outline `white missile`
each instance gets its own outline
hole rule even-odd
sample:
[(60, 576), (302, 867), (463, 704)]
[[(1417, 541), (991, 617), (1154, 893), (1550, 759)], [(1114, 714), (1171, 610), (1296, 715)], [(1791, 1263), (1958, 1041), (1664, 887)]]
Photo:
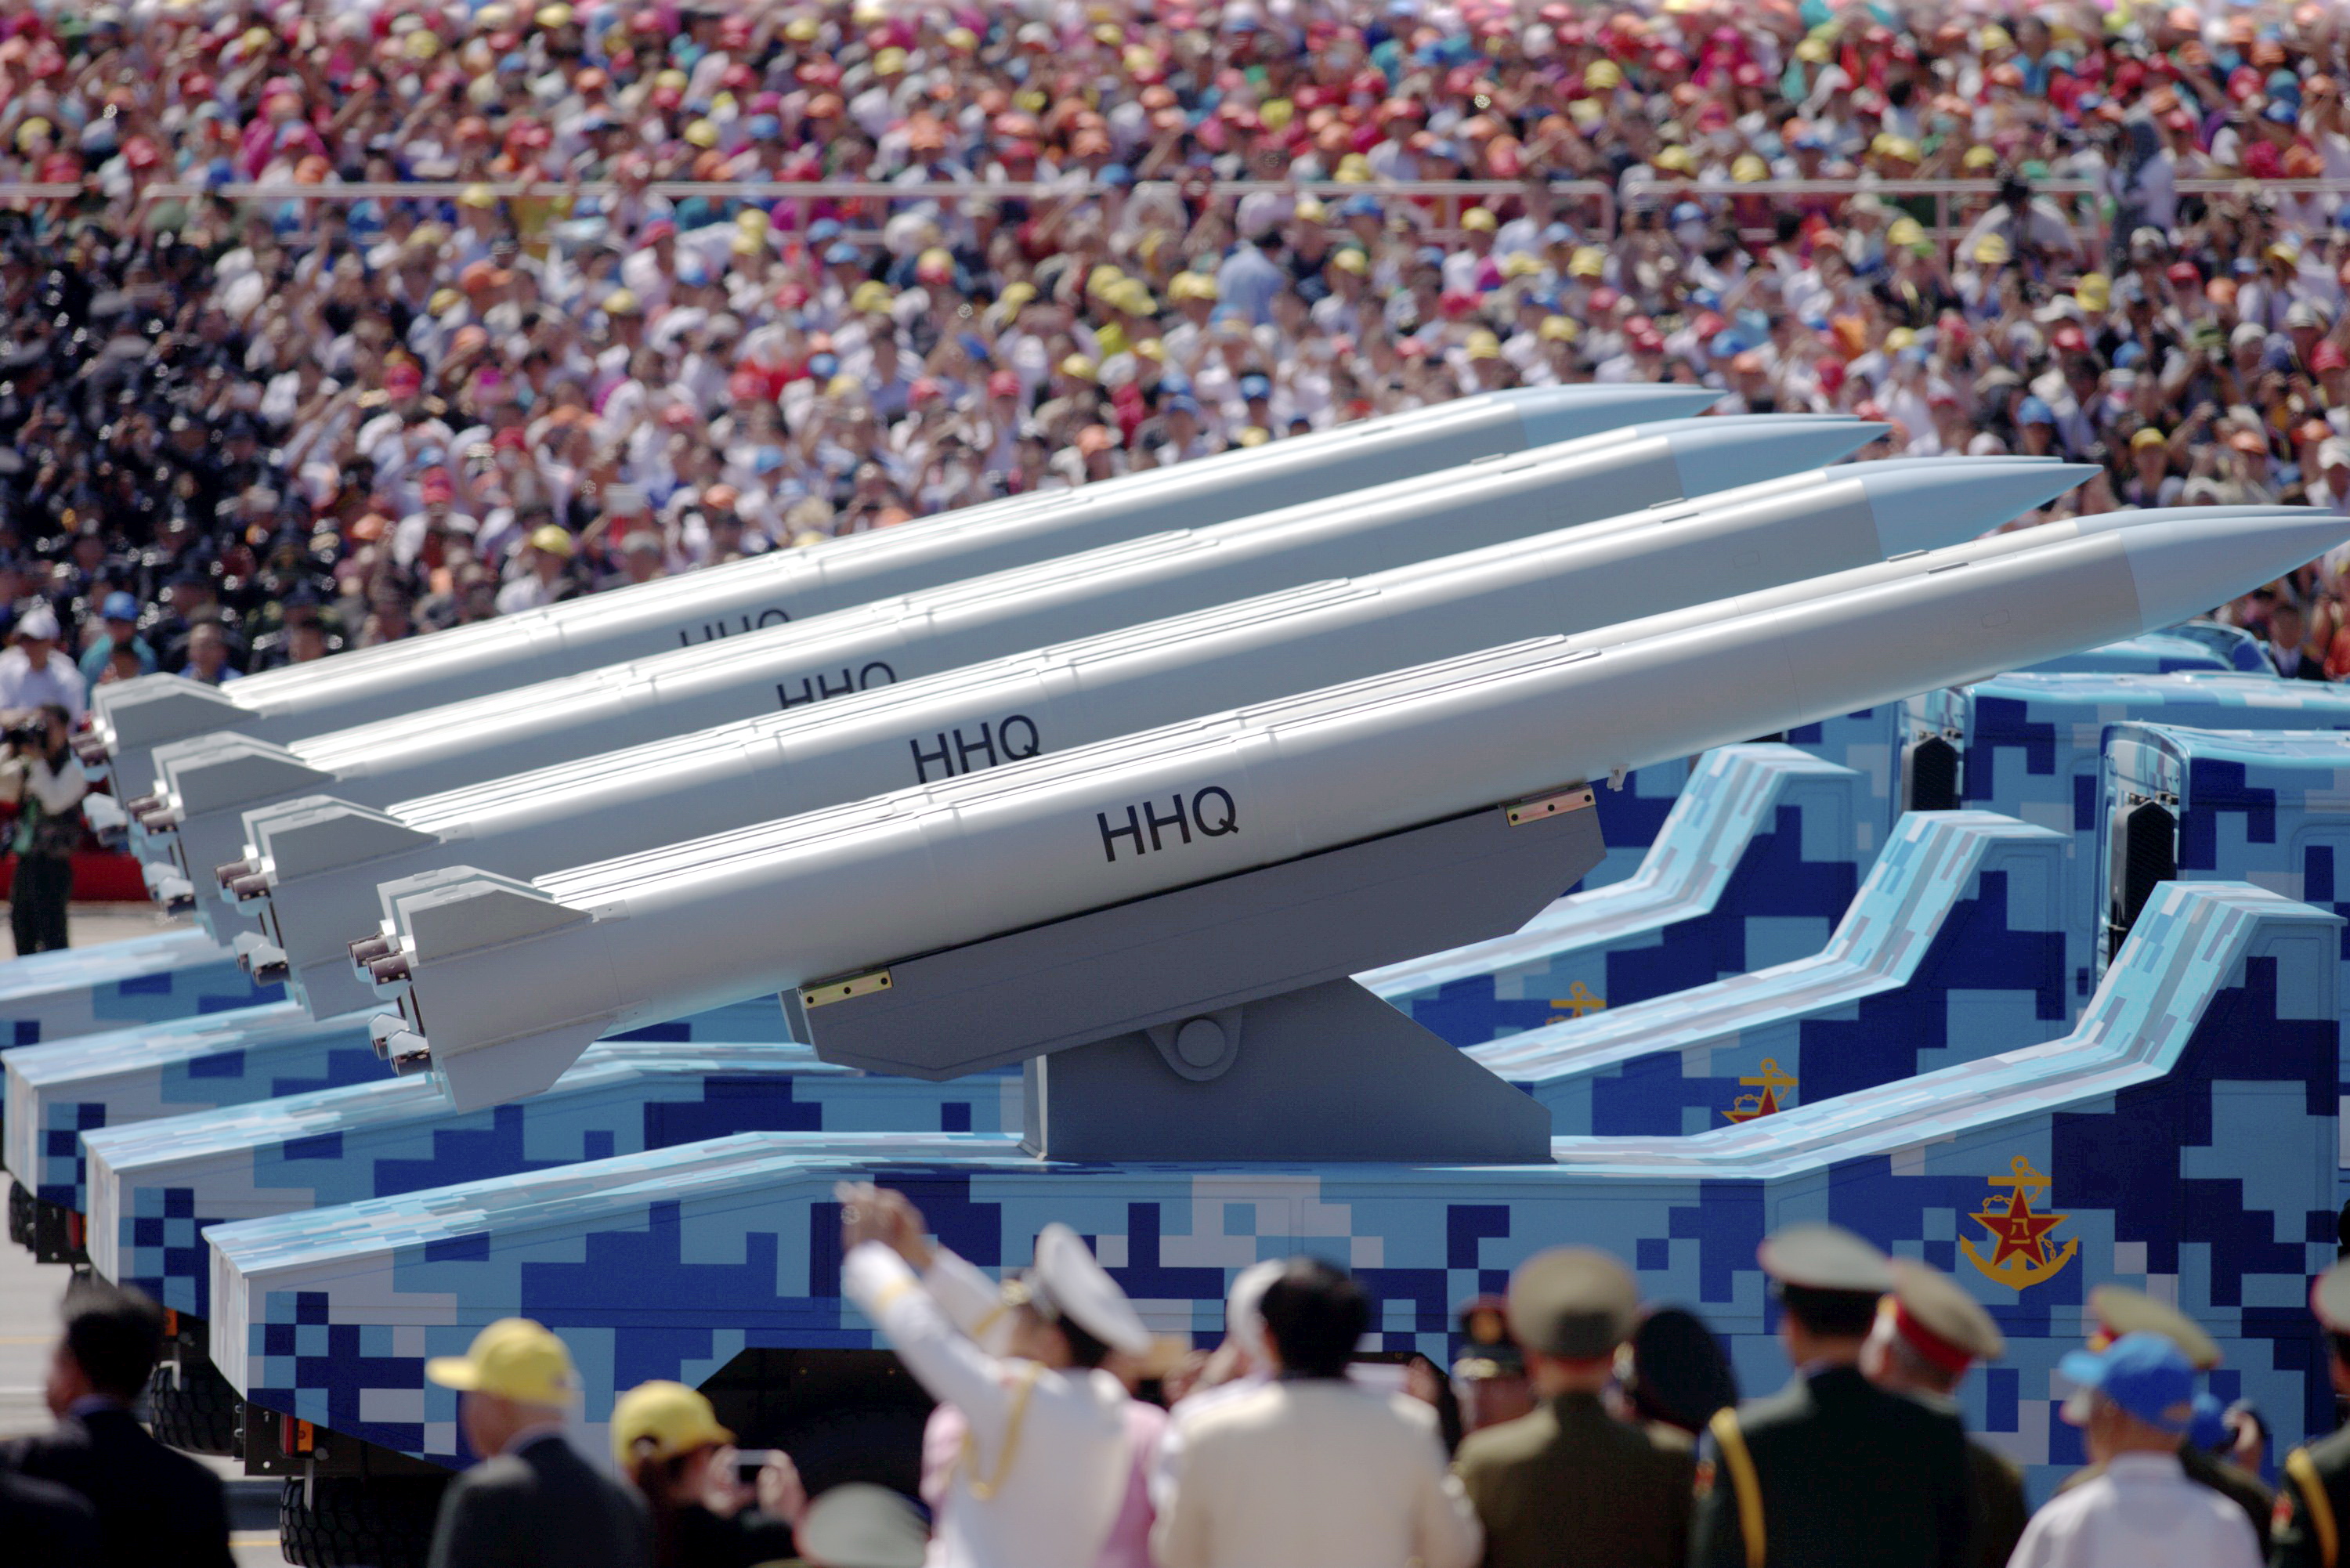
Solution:
[[(2195, 510), (1632, 641), (1544, 638), (530, 880), (452, 869), (385, 886), (386, 935), (366, 950), (372, 982), (400, 1009), (394, 1054), (438, 1074), (458, 1106), (470, 1107), (543, 1089), (598, 1035), (768, 992), (797, 992), (815, 1003), (889, 990), (893, 963), (936, 966), (1024, 932), (1037, 966), (1083, 962), (1082, 928), (1139, 904), (1259, 883), (1244, 880), (1458, 820), (1548, 821), (1587, 780), (2138, 634), (2184, 619), (2293, 568), (2350, 535), (2344, 519), (2284, 508), (2214, 518)], [(1078, 1033), (992, 1055), (948, 1038), (905, 1041), (902, 1057), (855, 1064), (943, 1078), (1102, 1037)], [(1077, 1007), (1043, 967), (1007, 979), (1024, 1006)], [(1120, 1016), (1134, 1030), (1198, 1010), (1192, 999), (1170, 1013)]]
[(1714, 397), (1701, 387), (1581, 386), (1490, 393), (1104, 482), (1079, 490), (1013, 497), (911, 524), (597, 596), (211, 688), (175, 675), (152, 675), (98, 690), (85, 759), (109, 759), (118, 794), (129, 800), (152, 789), (151, 749), (167, 742), (224, 730), (282, 741), (346, 727), (1073, 553), (1175, 527), (1203, 525), (1656, 420), (1699, 413)]
[(245, 814), (250, 858), (218, 867), (220, 882), (256, 917), (274, 952), (255, 961), (256, 979), (286, 981), (318, 1016), (369, 1005), (373, 997), (348, 963), (348, 940), (375, 924), (377, 884), (461, 860), (478, 868), (525, 878), (577, 862), (581, 843), (614, 856), (1098, 741), (1239, 703), (1260, 701), (1533, 636), (1581, 631), (1617, 620), (1627, 604), (1669, 610), (1788, 584), (1966, 539), (2082, 482), (2094, 469), (1992, 460), (1925, 460), (1833, 468), (1804, 486), (1762, 485), (1453, 556), (1349, 581), (1321, 583), (965, 668), (904, 684), (375, 809), (314, 795)]
[[(1333, 576), (1354, 576), (1636, 511), (1656, 503), (1812, 470), (1876, 438), (1876, 428), (1847, 420), (1747, 418), (1644, 426), (1205, 528), (1154, 536), (625, 664), (280, 745), (232, 733), (172, 743), (157, 752), (162, 797), (141, 814), (143, 857), (167, 853), (191, 885), (212, 889), (213, 867), (244, 857), (244, 812), (296, 795), (325, 793), (370, 806), (796, 706)], [(208, 898), (195, 913), (218, 936), (228, 907)]]

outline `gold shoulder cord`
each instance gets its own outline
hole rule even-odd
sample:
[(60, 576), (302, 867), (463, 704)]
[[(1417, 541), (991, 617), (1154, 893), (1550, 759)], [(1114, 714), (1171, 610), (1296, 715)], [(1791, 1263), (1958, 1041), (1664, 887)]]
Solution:
[(991, 1501), (1003, 1482), (1016, 1458), (1025, 1415), (1034, 1386), (1044, 1367), (1037, 1362), (1025, 1363), (1017, 1386), (1014, 1391), (999, 1458), (993, 1475), (983, 1477), (979, 1472), (975, 1438), (967, 1422), (958, 1463), (970, 1469), (970, 1492), (975, 1500), (983, 1502)]
[(1766, 1558), (1763, 1509), (1758, 1477), (1733, 1408), (1727, 1407), (1716, 1412), (1709, 1424), (1737, 1498), (1747, 1568), (1762, 1568)]
[(2295, 1449), (2288, 1454), (2283, 1467), (2302, 1496), (2323, 1568), (2336, 1568), (2338, 1549), (2337, 1525), (2326, 1489), (2305, 1449)]

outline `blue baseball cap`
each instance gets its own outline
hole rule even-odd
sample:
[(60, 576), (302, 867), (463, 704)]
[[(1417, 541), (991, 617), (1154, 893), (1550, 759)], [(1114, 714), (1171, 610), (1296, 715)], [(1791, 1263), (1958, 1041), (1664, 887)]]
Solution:
[(1252, 374), (1242, 377), (1239, 381), (1239, 390), (1244, 400), (1269, 397), (1272, 388), (1268, 378), (1261, 374)]
[(2053, 426), (2056, 421), (2052, 409), (2044, 400), (2036, 396), (2027, 396), (2018, 410), (2017, 419), (2020, 425), (2043, 424)]
[(1339, 206), (1339, 215), (1345, 219), (1362, 215), (1379, 216), (1382, 211), (1381, 203), (1377, 197), (1365, 193), (1348, 197)]
[(828, 264), (853, 264), (860, 260), (860, 254), (854, 243), (840, 241), (832, 244), (824, 254), (824, 259)]
[(105, 619), (134, 622), (139, 618), (140, 608), (137, 599), (128, 591), (117, 590), (108, 594), (102, 604), (101, 618)]
[(1703, 207), (1693, 202), (1683, 202), (1674, 206), (1670, 213), (1670, 222), (1676, 224), (1687, 222), (1701, 222), (1707, 217)]
[(838, 220), (823, 218), (815, 221), (808, 225), (806, 236), (811, 244), (827, 242), (838, 237), (843, 233), (843, 226)]
[[(2169, 1339), (2148, 1331), (2125, 1334), (2100, 1352), (2083, 1350), (2066, 1354), (2058, 1365), (2061, 1374), (2084, 1388), (2096, 1390), (2132, 1417), (2166, 1432), (2184, 1435), (2195, 1419), (2195, 1372), (2183, 1352)], [(2068, 1403), (2066, 1418), (2076, 1419)]]

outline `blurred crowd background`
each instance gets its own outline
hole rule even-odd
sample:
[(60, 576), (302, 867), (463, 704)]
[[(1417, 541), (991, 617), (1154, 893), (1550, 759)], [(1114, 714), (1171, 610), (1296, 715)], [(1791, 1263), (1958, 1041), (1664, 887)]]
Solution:
[[(0, 15), (0, 594), (17, 633), (47, 627), (86, 683), (162, 669), (212, 680), (1014, 493), (1069, 485), (1492, 388), (1583, 380), (1697, 380), (1721, 389), (1721, 410), (1856, 410), (1894, 425), (1880, 452), (2050, 452), (2106, 465), (2065, 508), (2350, 497), (2350, 121), (2342, 104), (2350, 12), (2331, 4), (1551, 4), (1494, 0), (1044, 0), (1016, 5), (297, 0), (30, 1)], [(2328, 673), (2350, 673), (2350, 638), (2329, 567), (2230, 607), (2259, 631), (2288, 603)]]

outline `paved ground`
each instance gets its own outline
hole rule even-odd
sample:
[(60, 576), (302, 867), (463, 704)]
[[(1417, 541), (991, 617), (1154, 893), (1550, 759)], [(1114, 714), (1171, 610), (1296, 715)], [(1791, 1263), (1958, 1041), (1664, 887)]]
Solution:
[[(72, 946), (88, 946), (182, 926), (190, 922), (167, 917), (152, 906), (112, 903), (78, 903), (70, 907), (68, 933)], [(4, 917), (0, 919), (0, 956), (15, 957), (13, 936)], [(0, 901), (0, 910), (5, 910), (5, 901)]]
[[(0, 1438), (43, 1429), (50, 1420), (41, 1396), (45, 1367), (69, 1271), (62, 1265), (37, 1265), (24, 1250), (0, 1241)], [(236, 1561), (240, 1568), (256, 1568), (283, 1563), (275, 1527), (276, 1481), (244, 1480), (239, 1467), (225, 1461), (211, 1461), (230, 1485)], [(116, 905), (77, 905), (71, 914), (70, 935), (76, 945), (88, 945), (156, 930), (177, 923), (141, 908)], [(0, 950), (14, 956), (4, 919), (0, 919)]]

